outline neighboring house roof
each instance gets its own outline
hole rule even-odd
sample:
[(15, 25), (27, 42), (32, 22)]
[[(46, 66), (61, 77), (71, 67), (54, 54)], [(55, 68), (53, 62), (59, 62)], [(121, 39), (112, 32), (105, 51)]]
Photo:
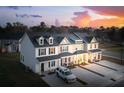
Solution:
[[(62, 57), (71, 56), (72, 55), (76, 55), (76, 53), (73, 53), (66, 52), (62, 53), (58, 55), (49, 56), (41, 57), (37, 58), (39, 62), (44, 61), (52, 60), (61, 58)], [(81, 51), (77, 51), (77, 55), (78, 54), (86, 53), (84, 51), (80, 50)]]
[(1, 34), (0, 35), (0, 40), (18, 40), (23, 36), (24, 32), (9, 32)]
[(95, 50), (90, 50), (88, 51), (93, 53), (96, 52), (101, 52), (101, 49), (93, 49)]

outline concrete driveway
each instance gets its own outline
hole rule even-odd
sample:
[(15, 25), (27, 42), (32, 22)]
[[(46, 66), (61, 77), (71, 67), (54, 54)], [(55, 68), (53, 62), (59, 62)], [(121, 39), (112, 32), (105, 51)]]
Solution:
[[(105, 67), (103, 64), (103, 66), (99, 65), (100, 63), (100, 62), (97, 64), (92, 64), (84, 66), (84, 67), (88, 69), (99, 73), (103, 75), (108, 78), (116, 80), (118, 80), (124, 76), (124, 73), (120, 72), (121, 71), (117, 71), (107, 68), (109, 67)], [(115, 68), (118, 69), (118, 67)], [(113, 65), (115, 64), (114, 62)], [(101, 62), (102, 62), (102, 61), (101, 60)], [(107, 64), (107, 63), (106, 62), (106, 64)], [(112, 67), (112, 66), (111, 65), (111, 67)]]
[(108, 60), (103, 60), (97, 63), (98, 64), (103, 65), (117, 70), (121, 72), (124, 72), (124, 66), (122, 65), (121, 65), (107, 61)]
[[(56, 74), (54, 74), (48, 75), (46, 72), (45, 77), (42, 77), (43, 80), (51, 86), (54, 87), (103, 87), (107, 86), (112, 85), (121, 79), (123, 79), (124, 75), (123, 70), (124, 72), (124, 66), (104, 60), (103, 60), (99, 62), (98, 62), (95, 64), (91, 64), (79, 67), (78, 67), (71, 69), (72, 73), (77, 76), (78, 80), (74, 83), (68, 84), (66, 83), (61, 79), (56, 76)], [(87, 83), (85, 86), (82, 82), (82, 81)]]
[(114, 82), (109, 79), (104, 77), (103, 77), (91, 72), (79, 67), (78, 67), (74, 69), (72, 69), (72, 72), (80, 79), (88, 83), (87, 87), (101, 87), (106, 86)]
[(85, 86), (81, 83), (77, 81), (73, 83), (68, 84), (63, 80), (62, 79), (57, 77), (56, 74), (54, 74), (48, 75), (46, 72), (45, 77), (42, 77), (43, 80), (52, 87), (81, 87)]

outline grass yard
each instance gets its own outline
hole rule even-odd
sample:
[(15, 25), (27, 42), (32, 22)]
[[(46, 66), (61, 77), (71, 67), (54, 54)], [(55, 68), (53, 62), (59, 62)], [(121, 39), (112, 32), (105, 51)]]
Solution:
[(16, 53), (12, 54), (0, 54), (0, 86), (3, 87), (48, 87), (48, 84), (45, 83), (40, 77), (40, 76), (32, 72), (25, 72), (24, 68), (25, 68), (19, 61), (19, 54), (15, 54)]

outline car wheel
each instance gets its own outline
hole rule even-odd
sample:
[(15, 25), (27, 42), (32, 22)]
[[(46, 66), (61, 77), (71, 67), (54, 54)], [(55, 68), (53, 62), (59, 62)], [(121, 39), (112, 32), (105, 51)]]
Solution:
[(66, 81), (64, 82), (69, 83), (67, 79), (64, 80)]

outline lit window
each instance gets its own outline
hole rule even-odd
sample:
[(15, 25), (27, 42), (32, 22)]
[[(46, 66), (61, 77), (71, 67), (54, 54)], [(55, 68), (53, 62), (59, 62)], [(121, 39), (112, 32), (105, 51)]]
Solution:
[(49, 48), (49, 54), (55, 54), (55, 48)]

